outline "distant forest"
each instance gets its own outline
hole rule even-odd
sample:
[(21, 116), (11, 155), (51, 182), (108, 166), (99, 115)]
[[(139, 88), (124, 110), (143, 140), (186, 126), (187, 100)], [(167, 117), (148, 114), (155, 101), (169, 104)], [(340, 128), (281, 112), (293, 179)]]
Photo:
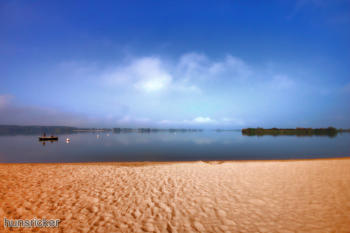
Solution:
[(53, 134), (53, 135), (62, 134), (80, 133), (89, 132), (102, 132), (100, 131), (107, 132), (111, 131), (114, 133), (122, 133), (135, 132), (142, 133), (167, 132), (199, 132), (203, 130), (199, 129), (167, 129), (145, 128), (135, 128), (137, 129), (131, 128), (81, 128), (65, 126), (29, 126), (7, 125), (0, 125), (0, 135), (9, 135), (26, 134), (30, 135), (31, 134), (35, 134), (40, 135), (44, 133), (48, 135)]
[(296, 129), (291, 128), (287, 129), (273, 128), (268, 129), (260, 128), (248, 128), (242, 129), (242, 134), (244, 135), (251, 136), (274, 135), (272, 136), (285, 135), (308, 136), (318, 135), (322, 136), (322, 135), (331, 137), (335, 136), (340, 132), (349, 132), (349, 130), (337, 129), (334, 127), (329, 127), (327, 128), (294, 128)]
[(15, 134), (44, 134), (42, 133), (51, 134), (58, 134), (71, 133), (78, 128), (74, 127), (60, 126), (28, 126), (8, 125), (0, 125), (0, 134), (6, 134), (10, 135)]

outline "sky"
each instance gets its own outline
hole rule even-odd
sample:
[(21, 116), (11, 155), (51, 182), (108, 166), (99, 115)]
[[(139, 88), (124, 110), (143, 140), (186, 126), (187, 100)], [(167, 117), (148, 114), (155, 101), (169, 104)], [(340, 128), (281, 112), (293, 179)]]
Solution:
[(245, 127), (325, 127), (350, 128), (350, 0), (242, 1), (92, 1), (46, 1), (42, 0), (30, 1), (5, 0), (0, 2), (0, 124), (33, 125), (62, 125), (82, 127), (103, 127), (216, 128), (239, 129)]

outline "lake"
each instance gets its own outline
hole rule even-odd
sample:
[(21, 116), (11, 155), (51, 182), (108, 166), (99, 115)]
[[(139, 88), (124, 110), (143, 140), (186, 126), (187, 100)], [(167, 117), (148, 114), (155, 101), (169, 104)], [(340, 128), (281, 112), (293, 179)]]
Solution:
[[(322, 158), (331, 157), (345, 157), (350, 156), (350, 133), (341, 133), (332, 138), (325, 136), (306, 136), (302, 137), (292, 136), (243, 136), (240, 131), (230, 131), (218, 132), (209, 130), (200, 132), (166, 132), (144, 133), (132, 132), (128, 133), (98, 132), (67, 134), (60, 135), (57, 142), (48, 142), (44, 144), (38, 141), (38, 135), (0, 135), (0, 162), (4, 163), (69, 162), (133, 161), (182, 161), (205, 160), (256, 160)], [(67, 143), (66, 138), (71, 140)]]

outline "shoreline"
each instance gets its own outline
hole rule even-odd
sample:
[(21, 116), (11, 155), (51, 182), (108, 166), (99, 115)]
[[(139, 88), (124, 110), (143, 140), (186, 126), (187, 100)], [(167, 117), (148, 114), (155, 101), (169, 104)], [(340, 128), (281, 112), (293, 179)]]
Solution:
[(4, 162), (0, 162), (0, 166), (3, 165), (43, 165), (56, 165), (60, 164), (65, 165), (63, 164), (70, 165), (99, 165), (97, 164), (106, 165), (118, 165), (125, 166), (140, 165), (145, 164), (143, 165), (161, 164), (159, 165), (166, 164), (189, 163), (194, 163), (201, 162), (210, 164), (211, 163), (219, 164), (228, 163), (243, 163), (248, 162), (246, 163), (263, 162), (292, 162), (313, 161), (336, 160), (350, 160), (350, 155), (348, 156), (335, 157), (313, 158), (304, 158), (300, 159), (296, 158), (288, 159), (268, 159), (238, 160), (189, 160), (167, 161), (109, 161), (75, 162), (52, 162), (48, 163), (44, 162), (20, 162), (14, 163), (12, 162), (8, 163)]

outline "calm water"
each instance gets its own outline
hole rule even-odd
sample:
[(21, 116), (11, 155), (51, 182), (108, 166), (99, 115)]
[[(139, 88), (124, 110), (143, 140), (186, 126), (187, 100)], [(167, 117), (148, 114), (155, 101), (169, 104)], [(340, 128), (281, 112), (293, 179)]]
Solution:
[[(59, 135), (59, 141), (51, 143), (47, 141), (45, 145), (38, 141), (37, 135), (0, 136), (0, 162), (81, 162), (104, 161), (166, 161), (199, 160), (230, 160), (275, 159), (313, 158), (336, 157), (350, 157), (350, 133), (344, 133), (332, 138), (325, 136), (300, 137), (292, 136), (244, 136), (239, 132), (226, 132), (204, 131), (200, 132), (172, 133), (168, 132), (146, 133), (125, 133), (115, 134), (111, 132), (107, 133), (85, 133), (65, 135)], [(71, 139), (70, 143), (66, 143), (67, 136)]]

